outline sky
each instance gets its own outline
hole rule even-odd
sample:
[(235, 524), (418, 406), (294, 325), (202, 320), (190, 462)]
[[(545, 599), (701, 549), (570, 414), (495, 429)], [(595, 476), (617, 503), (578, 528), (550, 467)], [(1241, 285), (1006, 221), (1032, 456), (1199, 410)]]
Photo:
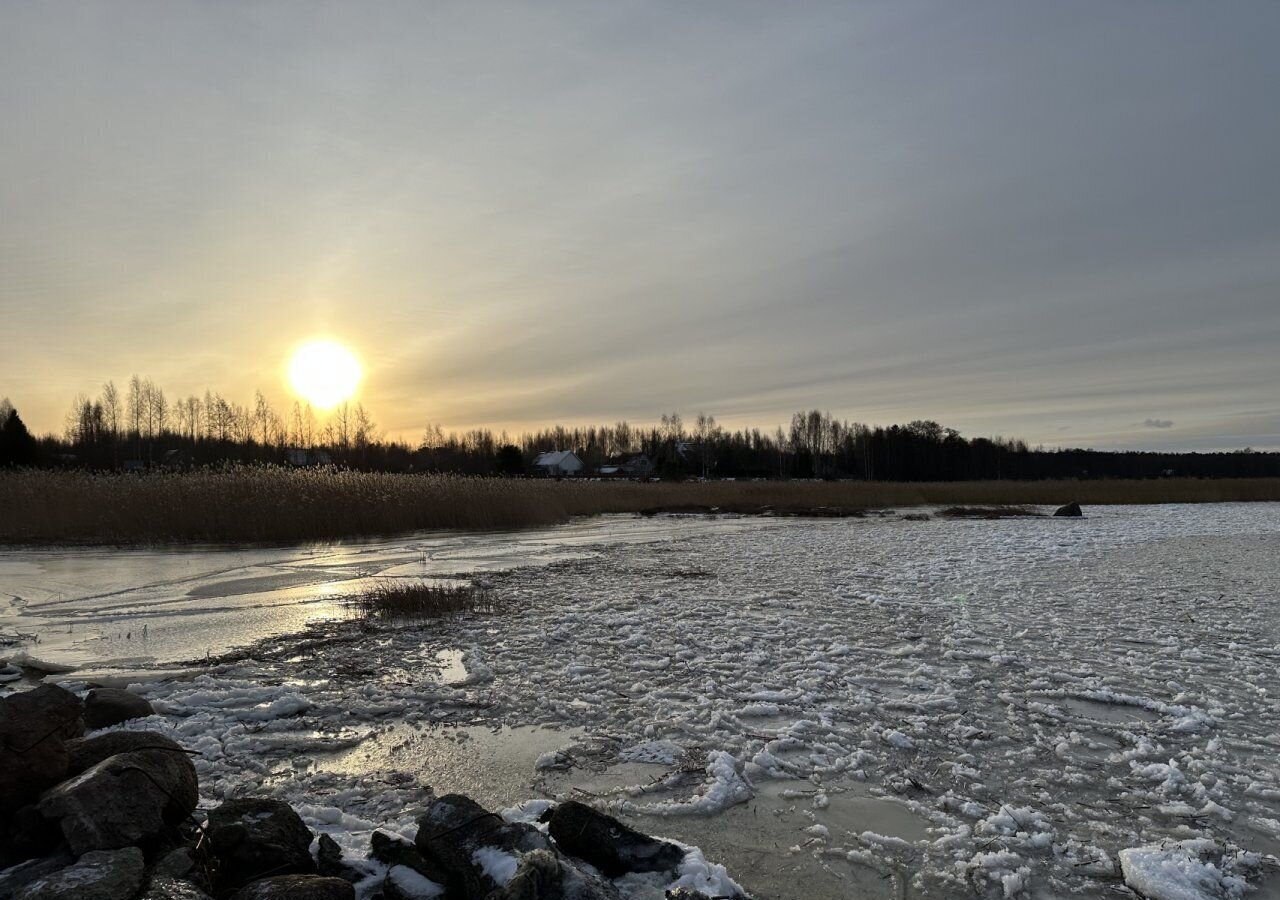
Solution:
[(35, 431), (60, 431), (73, 398), (137, 374), (153, 378), (173, 398), (212, 389), (246, 404), (259, 388), (281, 409), (293, 401), (284, 374), (290, 352), (314, 336), (347, 344), (366, 370), (359, 397), (388, 436), (414, 439), (427, 423), (514, 430), (550, 423), (654, 422), (666, 410), (771, 428), (805, 407), (876, 425), (929, 417), (971, 435), (1010, 435), (1048, 446), (1181, 449), (1280, 448), (1280, 52), (1280, 4), (1246, 2), (655, 2), (513, 3), (61, 2), (0, 4), (0, 386)]

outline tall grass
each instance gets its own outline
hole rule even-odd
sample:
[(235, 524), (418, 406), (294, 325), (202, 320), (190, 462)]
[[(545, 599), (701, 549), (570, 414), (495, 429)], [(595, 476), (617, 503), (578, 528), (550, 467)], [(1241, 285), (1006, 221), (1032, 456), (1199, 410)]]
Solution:
[(1086, 505), (1101, 504), (1280, 500), (1280, 479), (919, 483), (777, 482), (644, 483), (486, 479), (447, 475), (408, 475), (232, 466), (228, 469), (134, 475), (35, 470), (0, 473), (0, 543), (70, 543), (125, 544), (172, 542), (281, 543), (440, 529), (465, 530), (513, 529), (562, 523), (576, 516), (686, 507), (745, 512), (777, 511), (828, 514), (894, 506), (1055, 505), (1074, 500)]
[(413, 621), (441, 618), (466, 612), (496, 612), (500, 607), (492, 596), (472, 585), (452, 585), (417, 582), (380, 584), (361, 594), (348, 598), (344, 603), (349, 610), (366, 619), (378, 619), (390, 621), (406, 620)]

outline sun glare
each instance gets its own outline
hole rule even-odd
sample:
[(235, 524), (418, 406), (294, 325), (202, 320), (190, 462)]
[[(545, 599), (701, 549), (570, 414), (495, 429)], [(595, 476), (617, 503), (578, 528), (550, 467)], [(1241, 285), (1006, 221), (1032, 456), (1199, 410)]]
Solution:
[(329, 409), (351, 398), (354, 394), (362, 376), (361, 364), (348, 348), (332, 340), (315, 340), (304, 344), (295, 351), (288, 364), (288, 380), (293, 391), (315, 408)]

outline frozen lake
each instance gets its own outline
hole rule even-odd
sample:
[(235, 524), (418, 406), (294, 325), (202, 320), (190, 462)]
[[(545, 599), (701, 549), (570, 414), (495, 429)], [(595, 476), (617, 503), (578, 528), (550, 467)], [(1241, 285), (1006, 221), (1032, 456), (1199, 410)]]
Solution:
[[(1280, 505), (1226, 505), (1094, 508), (1087, 518), (980, 521), (605, 519), (519, 535), (437, 536), (309, 550), (197, 551), (7, 551), (0, 555), (0, 599), (19, 595), (0, 628), (41, 637), (33, 652), (94, 666), (173, 663), (330, 618), (329, 624), (259, 645), (250, 655), (189, 676), (144, 687), (164, 716), (145, 721), (200, 750), (201, 787), (211, 801), (247, 784), (295, 803), (312, 824), (355, 849), (376, 825), (411, 832), (422, 785), (466, 791), (498, 808), (541, 797), (584, 797), (647, 830), (695, 844), (758, 898), (1131, 896), (1123, 876), (1152, 898), (1280, 897)], [(479, 573), (513, 603), (508, 614), (413, 626), (360, 629), (332, 601), (365, 578)], [(723, 884), (711, 870), (688, 873), (689, 883)]]

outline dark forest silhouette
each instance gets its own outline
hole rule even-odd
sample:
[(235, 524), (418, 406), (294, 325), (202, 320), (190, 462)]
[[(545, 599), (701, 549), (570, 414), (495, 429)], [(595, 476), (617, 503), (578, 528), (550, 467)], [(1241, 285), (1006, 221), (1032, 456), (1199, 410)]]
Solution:
[(529, 474), (538, 453), (554, 449), (575, 451), (591, 474), (603, 465), (642, 456), (650, 462), (654, 476), (665, 478), (814, 478), (883, 481), (1032, 480), (1063, 478), (1280, 477), (1280, 453), (1248, 450), (1202, 453), (1031, 448), (1017, 439), (968, 437), (930, 420), (880, 428), (841, 420), (818, 410), (796, 412), (787, 428), (726, 430), (704, 413), (687, 424), (678, 413), (664, 414), (657, 425), (554, 426), (514, 436), (483, 429), (448, 434), (440, 426), (427, 426), (419, 443), (385, 440), (363, 405), (342, 404), (322, 420), (308, 407), (295, 402), (286, 414), (279, 414), (259, 392), (248, 407), (211, 392), (170, 402), (152, 380), (133, 377), (123, 393), (109, 382), (98, 398), (77, 397), (62, 435), (33, 438), (8, 400), (0, 404), (0, 466), (61, 466), (96, 470), (194, 467), (232, 462), (275, 464), (330, 464), (367, 471), (430, 472), (515, 476)]

